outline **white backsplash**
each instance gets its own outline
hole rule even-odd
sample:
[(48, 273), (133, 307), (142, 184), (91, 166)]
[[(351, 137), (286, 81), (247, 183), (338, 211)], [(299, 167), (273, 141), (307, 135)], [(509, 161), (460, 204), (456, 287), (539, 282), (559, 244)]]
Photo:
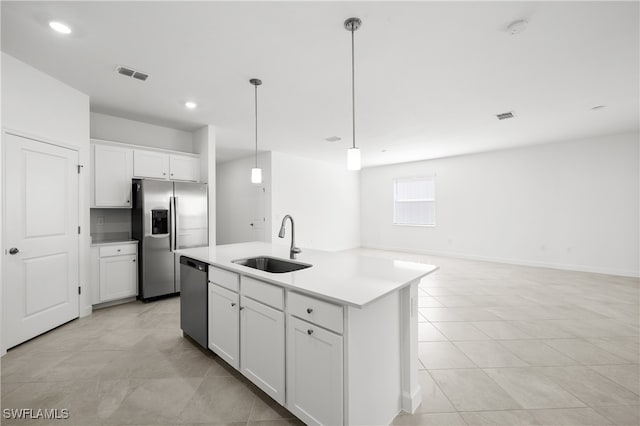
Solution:
[(121, 209), (117, 208), (111, 209), (92, 208), (90, 212), (90, 232), (93, 240), (112, 239), (127, 239), (131, 237), (131, 209)]

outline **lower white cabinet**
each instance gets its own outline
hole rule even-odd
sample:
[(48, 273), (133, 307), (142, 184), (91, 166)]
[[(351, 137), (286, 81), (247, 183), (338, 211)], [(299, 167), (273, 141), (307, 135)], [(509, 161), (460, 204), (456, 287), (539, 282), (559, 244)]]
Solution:
[(285, 405), (285, 328), (284, 313), (247, 297), (241, 295), (241, 304), (242, 308), (240, 318), (241, 354), (240, 358), (241, 372), (250, 380), (281, 405)]
[(132, 242), (113, 245), (109, 245), (92, 247), (91, 261), (92, 289), (92, 303), (93, 305), (136, 296), (138, 292), (137, 242)]
[(229, 364), (236, 369), (240, 369), (239, 354), (239, 295), (214, 283), (209, 282), (208, 287), (208, 336), (209, 348)]
[(287, 328), (287, 408), (305, 423), (311, 425), (343, 425), (343, 336), (334, 333), (288, 314)]
[(100, 298), (101, 302), (109, 301), (134, 296), (137, 294), (137, 267), (136, 260), (137, 256), (135, 255), (113, 256), (100, 259)]
[(301, 294), (289, 292), (285, 306), (285, 292), (283, 288), (265, 282), (210, 266), (209, 270), (208, 311), (209, 348), (236, 369), (277, 402), (286, 407), (308, 425), (344, 425), (344, 378), (343, 307)]

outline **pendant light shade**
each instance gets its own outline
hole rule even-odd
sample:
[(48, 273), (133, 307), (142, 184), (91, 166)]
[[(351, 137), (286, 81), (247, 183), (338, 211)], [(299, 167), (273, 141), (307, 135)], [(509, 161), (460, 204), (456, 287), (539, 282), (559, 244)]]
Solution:
[(251, 183), (258, 184), (262, 183), (262, 170), (259, 168), (252, 168), (251, 171)]
[(347, 169), (356, 171), (361, 169), (361, 156), (360, 149), (356, 147), (355, 115), (355, 55), (354, 32), (359, 29), (362, 23), (360, 19), (355, 17), (347, 19), (344, 23), (345, 29), (351, 32), (351, 44), (352, 82), (352, 147), (347, 150)]
[(249, 81), (254, 86), (255, 90), (255, 167), (251, 171), (251, 183), (256, 184), (262, 183), (262, 172), (260, 168), (258, 168), (258, 103), (257, 90), (258, 86), (262, 84), (262, 80), (253, 78)]
[(347, 169), (349, 170), (356, 171), (361, 169), (361, 160), (360, 149), (356, 147), (348, 148), (347, 155)]

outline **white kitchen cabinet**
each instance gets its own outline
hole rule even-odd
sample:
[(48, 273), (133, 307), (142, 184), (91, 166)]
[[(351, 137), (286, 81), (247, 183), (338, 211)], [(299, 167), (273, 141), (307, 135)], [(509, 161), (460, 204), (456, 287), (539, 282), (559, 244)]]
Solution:
[(90, 271), (92, 282), (92, 304), (98, 304), (137, 296), (138, 290), (137, 241), (123, 243), (100, 245), (92, 247), (91, 254)]
[(173, 154), (169, 156), (170, 176), (169, 176), (171, 180), (189, 181), (198, 182), (200, 179), (200, 158), (191, 156)]
[(101, 302), (109, 301), (134, 296), (137, 294), (137, 272), (136, 255), (127, 255), (123, 256), (113, 256), (100, 259), (100, 298)]
[(93, 188), (91, 200), (92, 207), (131, 207), (131, 180), (133, 175), (132, 166), (133, 151), (132, 149), (115, 146), (94, 144), (92, 152), (93, 172)]
[(287, 322), (287, 408), (305, 423), (309, 425), (343, 425), (343, 336), (337, 334), (324, 329), (316, 325), (288, 315)]
[(169, 180), (169, 156), (165, 153), (143, 150), (135, 149), (133, 156), (133, 175), (137, 178), (148, 178)]
[[(240, 361), (242, 374), (250, 380), (281, 405), (285, 405), (285, 321), (283, 312), (251, 299), (243, 295), (241, 299), (241, 314), (240, 318), (241, 326), (240, 334), (241, 338), (241, 352)], [(281, 291), (283, 290), (274, 286), (269, 286)]]
[(229, 364), (236, 369), (240, 368), (239, 355), (239, 295), (210, 281), (208, 287), (208, 340), (209, 348)]

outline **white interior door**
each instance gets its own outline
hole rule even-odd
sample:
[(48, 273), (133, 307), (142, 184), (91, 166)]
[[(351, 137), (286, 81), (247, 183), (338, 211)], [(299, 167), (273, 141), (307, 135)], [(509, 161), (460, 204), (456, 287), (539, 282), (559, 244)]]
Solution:
[(10, 348), (79, 316), (78, 291), (79, 270), (78, 257), (78, 155), (77, 151), (9, 134), (4, 134), (5, 150), (4, 170), (5, 206), (4, 240), (3, 331), (5, 348)]

